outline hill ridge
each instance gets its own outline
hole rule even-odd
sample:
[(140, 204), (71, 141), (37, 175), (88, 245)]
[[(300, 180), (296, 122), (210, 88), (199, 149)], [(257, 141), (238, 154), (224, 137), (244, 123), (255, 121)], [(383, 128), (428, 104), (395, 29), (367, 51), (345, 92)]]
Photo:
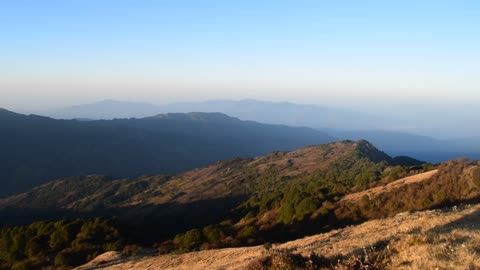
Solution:
[[(137, 178), (118, 178), (107, 175), (95, 174), (83, 176), (73, 176), (50, 181), (24, 192), (0, 199), (0, 207), (14, 205), (32, 208), (49, 208), (53, 207), (78, 210), (90, 204), (86, 209), (91, 209), (97, 205), (110, 208), (116, 205), (104, 199), (94, 203), (101, 196), (112, 196), (103, 194), (114, 194), (123, 193), (131, 195), (118, 197), (114, 200), (118, 207), (133, 206), (138, 205), (141, 200), (141, 205), (154, 205), (174, 201), (180, 203), (184, 203), (206, 199), (229, 197), (244, 194), (248, 192), (255, 192), (255, 182), (244, 182), (245, 179), (259, 177), (274, 169), (276, 174), (291, 178), (300, 177), (329, 169), (335, 162), (345, 162), (350, 165), (353, 157), (370, 162), (392, 166), (397, 164), (392, 163), (392, 158), (365, 140), (355, 141), (348, 140), (321, 145), (312, 145), (289, 151), (276, 151), (266, 155), (254, 158), (223, 160), (201, 168), (174, 175), (148, 175)], [(42, 199), (54, 190), (48, 200)], [(137, 191), (127, 191), (130, 187)], [(71, 195), (64, 198), (66, 192)], [(183, 187), (178, 190), (176, 186)]]
[(210, 120), (233, 120), (237, 122), (242, 122), (242, 120), (238, 119), (239, 118), (229, 116), (226, 114), (219, 112), (194, 112), (182, 113), (178, 113), (172, 112), (174, 113), (163, 113), (159, 114), (149, 117), (139, 118), (142, 119), (160, 119), (164, 118), (168, 119), (171, 118), (175, 119), (176, 118), (194, 120), (203, 120), (201, 121)]
[[(162, 253), (182, 253), (199, 250), (241, 246), (253, 246), (267, 242), (280, 243), (333, 230), (334, 237), (340, 228), (374, 219), (380, 220), (407, 211), (415, 211), (454, 205), (460, 203), (477, 202), (480, 198), (480, 163), (463, 160), (450, 161), (437, 167), (427, 164), (411, 167), (393, 166), (384, 159), (375, 163), (368, 157), (376, 157), (378, 149), (366, 142), (343, 141), (325, 145), (311, 146), (288, 152), (276, 152), (257, 158), (239, 159), (217, 162), (207, 167), (174, 176), (146, 176), (133, 179), (110, 179), (95, 175), (84, 178), (75, 178), (60, 180), (35, 190), (35, 194), (24, 194), (19, 197), (0, 202), (4, 209), (0, 212), (1, 220), (13, 220), (8, 214), (8, 210), (14, 210), (14, 218), (20, 218), (22, 213), (39, 221), (38, 214), (50, 206), (63, 208), (56, 210), (57, 217), (64, 219), (83, 217), (116, 217), (118, 223), (105, 223), (116, 227), (122, 237), (129, 236), (141, 245), (154, 246)], [(248, 258), (267, 264), (279, 256), (296, 256), (288, 253), (322, 247), (326, 241), (315, 241), (301, 244), (300, 250), (293, 246), (289, 249), (274, 249), (285, 244), (275, 244), (272, 253), (263, 253), (267, 258), (255, 258), (258, 253)], [(150, 261), (152, 267), (201, 267), (200, 265), (192, 266), (188, 261), (205, 262), (194, 253), (182, 255), (169, 255), (161, 257), (163, 261)], [(217, 251), (202, 251), (201, 254), (210, 254), (210, 264), (220, 257), (231, 256), (242, 257), (233, 248)], [(373, 246), (384, 251), (382, 239), (378, 238), (394, 234), (391, 230), (388, 234), (370, 234), (369, 240), (378, 239), (381, 243), (373, 242)], [(326, 257), (320, 260), (337, 263), (337, 254), (332, 257)], [(388, 241), (397, 247), (397, 239), (388, 237)], [(354, 257), (358, 261), (367, 262), (367, 257)], [(20, 230), (29, 230), (37, 225), (31, 225)], [(309, 259), (298, 257), (297, 262)], [(349, 249), (357, 252), (358, 246)], [(349, 261), (349, 251), (345, 260)], [(53, 223), (41, 223), (46, 226)], [(175, 258), (181, 258), (182, 264)], [(71, 252), (67, 249), (61, 252)], [(433, 243), (438, 246), (436, 239)], [(107, 250), (98, 248), (102, 252)]]
[(128, 119), (100, 120), (93, 121), (59, 120), (46, 117), (2, 112), (0, 130), (0, 150), (1, 177), (3, 186), (0, 197), (23, 191), (49, 180), (76, 175), (101, 174), (109, 174), (121, 177), (134, 177), (144, 174), (176, 173), (207, 165), (215, 161), (239, 157), (251, 157), (265, 154), (275, 150), (292, 150), (306, 145), (332, 142), (334, 138), (325, 133), (311, 129), (302, 129), (244, 121), (221, 114), (175, 114), (183, 117)]

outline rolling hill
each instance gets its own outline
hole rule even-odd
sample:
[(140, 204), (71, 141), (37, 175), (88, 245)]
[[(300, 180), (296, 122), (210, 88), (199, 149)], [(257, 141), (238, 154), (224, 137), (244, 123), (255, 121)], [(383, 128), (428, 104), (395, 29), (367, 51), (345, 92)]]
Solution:
[[(56, 264), (65, 267), (78, 265), (105, 251), (124, 249), (126, 253), (132, 253), (131, 244), (154, 247), (161, 253), (182, 253), (199, 250), (256, 245), (270, 242), (279, 243), (340, 228), (374, 219), (390, 217), (402, 212), (423, 210), (477, 201), (480, 197), (480, 163), (463, 160), (456, 160), (436, 166), (405, 157), (392, 158), (366, 141), (344, 141), (307, 147), (287, 152), (276, 152), (256, 158), (221, 161), (206, 167), (174, 175), (147, 175), (130, 179), (95, 175), (70, 177), (46, 183), (27, 192), (0, 199), (0, 220), (5, 228), (0, 231), (0, 260), (7, 268), (13, 264), (51, 265), (54, 255)], [(24, 245), (1, 245), (5, 241), (17, 240), (27, 234), (31, 236)], [(50, 256), (39, 256), (31, 247), (47, 245)], [(175, 265), (176, 260), (164, 263)]]
[[(480, 259), (478, 252), (480, 209), (480, 204), (469, 205), (461, 204), (458, 207), (453, 199), (453, 207), (409, 213), (398, 209), (394, 212), (363, 224), (339, 229), (278, 244), (258, 246), (229, 248), (197, 251), (184, 254), (152, 254), (127, 257), (118, 252), (106, 253), (76, 269), (81, 270), (108, 269), (168, 269), (172, 270), (205, 268), (214, 269), (277, 269), (281, 267), (288, 269), (472, 269), (480, 267)], [(464, 192), (450, 192), (452, 196), (463, 197), (456, 203), (469, 202), (468, 198), (479, 198), (480, 168), (477, 164), (467, 164), (462, 161), (456, 161), (445, 164), (439, 169), (403, 178), (382, 186), (347, 195), (337, 203), (337, 210), (347, 202), (361, 205), (365, 197), (374, 202), (379, 196), (399, 204), (405, 199), (419, 196), (412, 191), (421, 186), (437, 185), (436, 192), (447, 191), (444, 184), (457, 185)], [(419, 199), (424, 199), (436, 194), (428, 193)], [(380, 200), (375, 204), (382, 205), (386, 201)], [(363, 208), (360, 212), (373, 211)], [(409, 190), (405, 194), (400, 190)], [(411, 211), (416, 208), (407, 208)]]
[(33, 115), (23, 115), (4, 110), (0, 110), (0, 182), (2, 186), (0, 197), (25, 190), (52, 179), (70, 176), (90, 174), (107, 174), (119, 177), (132, 177), (144, 174), (175, 173), (207, 165), (216, 161), (238, 157), (254, 157), (278, 150), (291, 150), (308, 145), (332, 142), (334, 138), (322, 132), (306, 128), (294, 128), (277, 125), (269, 125), (248, 121), (243, 121), (218, 113), (165, 114), (141, 119), (121, 119), (94, 121), (60, 120)]
[[(128, 221), (131, 226), (137, 225), (156, 233), (156, 239), (168, 238), (182, 231), (218, 223), (230, 219), (237, 222), (244, 217), (255, 218), (258, 227), (267, 233), (276, 232), (266, 238), (290, 238), (298, 234), (308, 233), (309, 229), (294, 226), (302, 223), (306, 217), (320, 209), (329, 212), (324, 206), (349, 193), (366, 189), (384, 181), (423, 170), (419, 161), (392, 158), (365, 141), (345, 141), (303, 148), (288, 152), (277, 152), (253, 159), (237, 159), (218, 162), (206, 167), (175, 175), (147, 175), (132, 179), (120, 179), (99, 175), (70, 177), (46, 183), (27, 192), (1, 199), (0, 204), (4, 222), (28, 222), (47, 219), (72, 218), (79, 216), (116, 216)], [(162, 224), (160, 233), (154, 224)], [(151, 224), (150, 228), (145, 226), (146, 219)], [(251, 223), (240, 225), (236, 231)], [(295, 207), (298, 203), (304, 207)]]

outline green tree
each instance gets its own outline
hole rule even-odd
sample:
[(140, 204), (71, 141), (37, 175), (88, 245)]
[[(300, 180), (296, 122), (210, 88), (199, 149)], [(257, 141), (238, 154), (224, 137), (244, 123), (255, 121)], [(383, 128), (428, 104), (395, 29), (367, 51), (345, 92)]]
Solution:
[(300, 221), (304, 219), (305, 217), (306, 216), (312, 214), (318, 207), (318, 201), (311, 197), (307, 197), (301, 201), (295, 208), (295, 215), (296, 219)]
[(201, 231), (198, 229), (194, 229), (187, 231), (185, 234), (181, 235), (176, 239), (179, 244), (181, 250), (190, 251), (198, 249), (198, 248), (202, 243), (203, 236)]
[(212, 225), (205, 227), (202, 231), (203, 235), (208, 242), (211, 243), (215, 243), (221, 240), (222, 237), (224, 237), (224, 234), (222, 230), (216, 226), (213, 226)]

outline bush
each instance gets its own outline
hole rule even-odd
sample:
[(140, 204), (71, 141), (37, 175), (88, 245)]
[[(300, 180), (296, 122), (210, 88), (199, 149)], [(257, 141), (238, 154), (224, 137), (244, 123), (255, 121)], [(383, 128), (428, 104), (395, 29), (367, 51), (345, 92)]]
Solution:
[(199, 246), (202, 244), (203, 236), (201, 231), (197, 229), (193, 229), (189, 231), (188, 231), (184, 234), (180, 234), (175, 237), (174, 242), (178, 245), (180, 250), (183, 251), (189, 251), (198, 250)]
[(133, 256), (137, 255), (137, 254), (140, 249), (140, 247), (136, 245), (128, 245), (123, 248), (122, 253), (127, 256)]
[(173, 242), (174, 241), (168, 240), (158, 245), (157, 249), (159, 254), (161, 255), (170, 253), (174, 251), (175, 250), (175, 246)]
[(76, 247), (70, 248), (65, 249), (58, 253), (55, 259), (55, 266), (67, 266), (72, 267), (80, 265), (86, 263), (88, 259), (93, 257), (98, 254), (94, 249), (87, 247)]
[(253, 226), (251, 225), (247, 225), (249, 226), (246, 226), (241, 230), (238, 232), (237, 237), (238, 239), (245, 240), (252, 238), (256, 238), (255, 237), (257, 233), (257, 229)]
[(307, 257), (301, 255), (283, 251), (275, 251), (266, 256), (261, 257), (253, 261), (247, 266), (247, 270), (276, 270), (280, 269), (285, 270), (291, 270), (324, 269), (331, 266), (332, 262), (324, 258), (319, 256), (314, 253)]
[(224, 236), (224, 234), (222, 230), (216, 226), (207, 226), (202, 230), (204, 238), (210, 243), (215, 243), (221, 240)]
[(120, 240), (116, 240), (118, 241), (107, 243), (106, 242), (103, 246), (103, 250), (106, 251), (119, 251), (123, 249), (125, 245), (124, 246), (124, 241)]
[(44, 269), (43, 267), (47, 265), (48, 265), (47, 258), (43, 257), (37, 257), (33, 258), (30, 258), (21, 262), (19, 262), (15, 264), (10, 268), (13, 270), (37, 270)]

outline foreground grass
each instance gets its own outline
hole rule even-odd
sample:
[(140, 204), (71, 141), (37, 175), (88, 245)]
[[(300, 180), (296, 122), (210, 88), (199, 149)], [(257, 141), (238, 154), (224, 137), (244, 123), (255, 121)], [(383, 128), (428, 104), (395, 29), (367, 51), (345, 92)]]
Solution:
[(114, 269), (118, 270), (127, 269), (131, 270), (140, 269), (297, 269), (438, 269), (480, 269), (480, 204), (411, 213), (403, 213), (390, 218), (369, 221), (362, 224), (304, 238), (282, 244), (248, 247), (207, 250), (177, 255), (172, 254), (126, 258), (110, 262), (104, 258), (100, 261), (93, 261), (80, 269)]

